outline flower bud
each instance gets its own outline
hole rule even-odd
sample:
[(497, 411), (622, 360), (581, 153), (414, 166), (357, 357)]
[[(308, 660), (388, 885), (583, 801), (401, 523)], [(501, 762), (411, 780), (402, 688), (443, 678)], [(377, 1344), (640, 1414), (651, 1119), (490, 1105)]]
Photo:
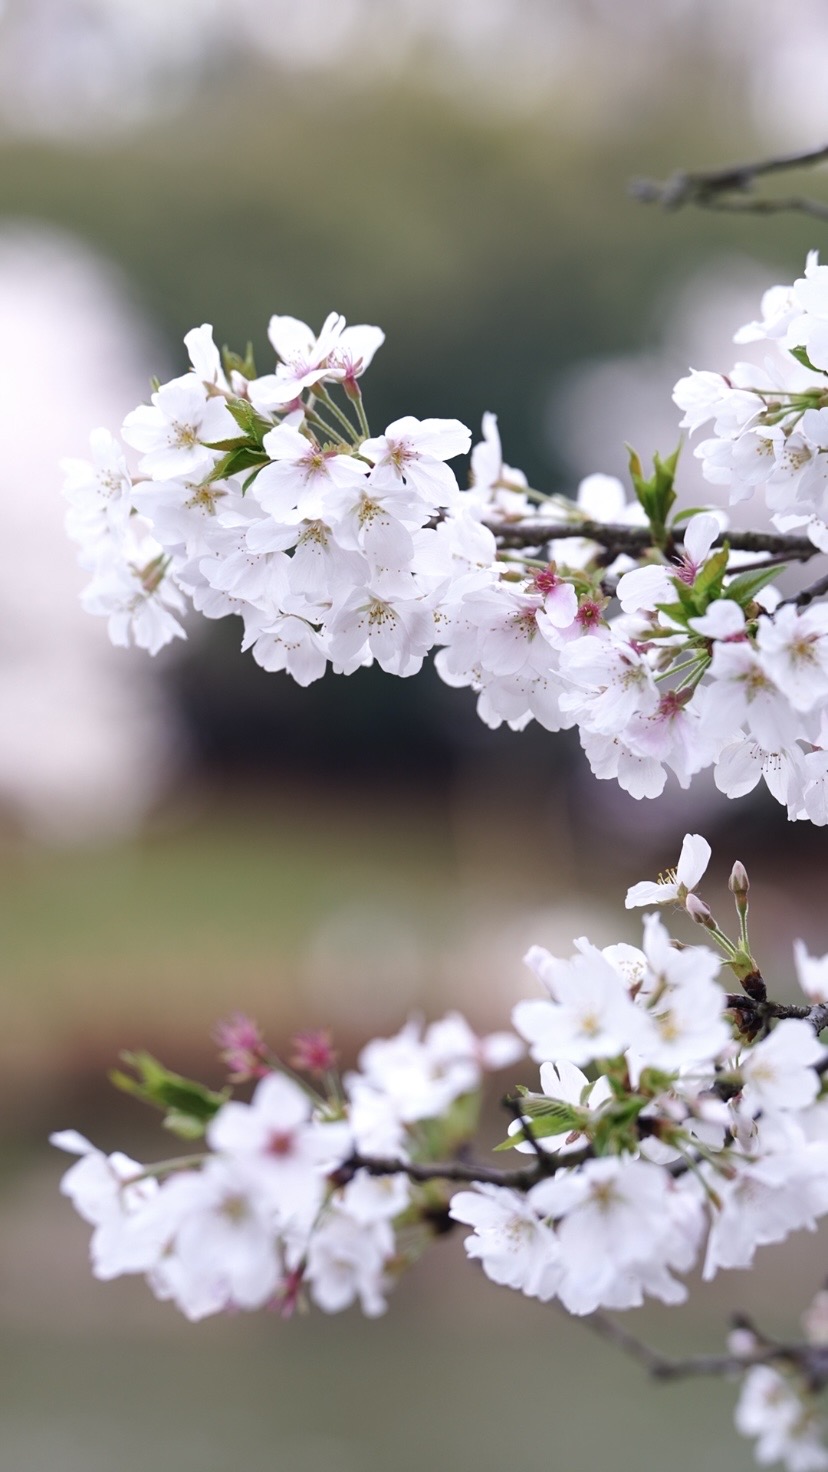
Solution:
[(687, 896), (685, 900), (685, 909), (693, 920), (709, 929), (716, 929), (716, 923), (709, 907), (699, 896), (691, 892)]
[(757, 1337), (749, 1327), (739, 1326), (731, 1330), (727, 1339), (727, 1346), (731, 1355), (740, 1358), (749, 1359), (757, 1353), (760, 1347)]
[(750, 888), (748, 876), (743, 864), (738, 860), (734, 863), (728, 883), (728, 888), (738, 901), (746, 899)]

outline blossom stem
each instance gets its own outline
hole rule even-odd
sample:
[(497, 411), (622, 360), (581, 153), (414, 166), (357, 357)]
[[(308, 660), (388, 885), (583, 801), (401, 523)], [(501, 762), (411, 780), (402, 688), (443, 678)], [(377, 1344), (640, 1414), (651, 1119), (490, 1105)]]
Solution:
[(316, 409), (306, 406), (305, 415), (308, 420), (319, 428), (335, 442), (339, 444), (350, 448), (350, 443), (331, 425), (324, 419)]
[(171, 1158), (146, 1166), (134, 1176), (123, 1182), (124, 1185), (131, 1185), (144, 1179), (152, 1178), (190, 1169), (199, 1166), (212, 1157), (210, 1152), (199, 1152), (188, 1155)]
[(357, 392), (351, 401), (355, 403), (357, 414), (359, 421), (362, 438), (371, 438), (370, 428), (364, 406), (362, 394), (357, 385)]
[(351, 441), (355, 443), (359, 441), (360, 435), (353, 423), (328, 392), (320, 385), (315, 385), (314, 396), (323, 402), (325, 406), (336, 418), (347, 431)]

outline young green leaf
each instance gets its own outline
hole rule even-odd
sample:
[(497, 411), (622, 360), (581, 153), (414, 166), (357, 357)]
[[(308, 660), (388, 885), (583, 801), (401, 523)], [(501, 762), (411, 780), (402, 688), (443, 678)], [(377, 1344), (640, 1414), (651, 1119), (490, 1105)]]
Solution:
[(755, 598), (757, 593), (772, 582), (782, 573), (786, 571), (786, 564), (775, 564), (772, 566), (739, 575), (730, 582), (725, 590), (727, 598), (738, 603), (743, 609)]
[(827, 376), (825, 370), (819, 369), (812, 363), (804, 346), (800, 346), (789, 349), (792, 356), (803, 366), (811, 371)]
[(121, 1056), (124, 1062), (135, 1071), (136, 1078), (117, 1069), (110, 1073), (111, 1082), (119, 1089), (165, 1112), (165, 1127), (185, 1138), (197, 1138), (204, 1134), (206, 1126), (230, 1095), (229, 1088), (216, 1092), (169, 1070), (151, 1055), (143, 1051), (138, 1053), (125, 1052)]

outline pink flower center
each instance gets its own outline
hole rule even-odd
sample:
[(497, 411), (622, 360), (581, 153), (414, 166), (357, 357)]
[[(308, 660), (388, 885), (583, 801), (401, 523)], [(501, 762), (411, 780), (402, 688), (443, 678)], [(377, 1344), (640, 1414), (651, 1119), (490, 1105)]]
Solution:
[(545, 597), (549, 595), (562, 581), (557, 574), (553, 567), (540, 570), (535, 574), (534, 581), (534, 587)]
[(293, 1153), (294, 1147), (294, 1136), (292, 1132), (284, 1131), (273, 1131), (270, 1136), (268, 1144), (268, 1154), (281, 1158), (285, 1158)]
[(585, 599), (581, 604), (576, 615), (576, 621), (583, 629), (590, 629), (598, 626), (602, 620), (602, 612), (598, 604), (593, 600)]

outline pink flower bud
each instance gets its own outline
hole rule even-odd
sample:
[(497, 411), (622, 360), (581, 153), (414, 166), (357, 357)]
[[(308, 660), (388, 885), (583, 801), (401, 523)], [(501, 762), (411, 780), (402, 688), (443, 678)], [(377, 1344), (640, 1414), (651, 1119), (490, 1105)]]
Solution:
[(298, 1071), (321, 1075), (332, 1069), (337, 1061), (337, 1054), (332, 1045), (332, 1036), (328, 1029), (317, 1029), (298, 1032), (291, 1041), (293, 1050), (290, 1060), (290, 1066)]
[(226, 1064), (232, 1081), (239, 1082), (262, 1078), (270, 1071), (266, 1046), (256, 1022), (245, 1014), (238, 1012), (216, 1024), (213, 1035), (220, 1048), (220, 1055)]

